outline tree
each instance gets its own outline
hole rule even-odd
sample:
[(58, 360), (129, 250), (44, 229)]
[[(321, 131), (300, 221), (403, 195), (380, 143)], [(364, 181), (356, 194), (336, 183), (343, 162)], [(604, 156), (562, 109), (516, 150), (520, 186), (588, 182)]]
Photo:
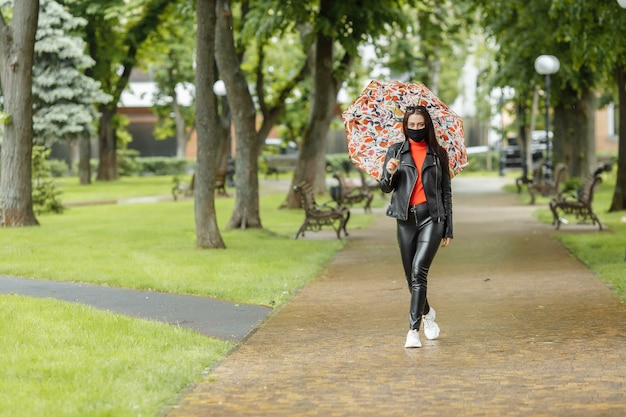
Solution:
[(193, 103), (186, 105), (182, 104), (179, 97), (183, 90), (187, 90), (186, 94), (194, 95), (193, 85), (194, 81), (194, 52), (196, 48), (195, 36), (196, 24), (195, 11), (185, 2), (176, 6), (175, 12), (171, 14), (171, 18), (166, 21), (150, 35), (138, 57), (140, 67), (150, 75), (156, 83), (155, 100), (153, 110), (158, 118), (154, 133), (155, 139), (164, 139), (174, 136), (177, 140), (176, 155), (180, 158), (185, 157), (186, 145), (195, 127), (194, 122)]
[[(298, 208), (302, 204), (292, 188), (303, 181), (313, 184), (317, 192), (325, 190), (325, 143), (331, 122), (334, 118), (337, 107), (337, 95), (341, 86), (348, 77), (352, 66), (356, 59), (359, 45), (383, 33), (390, 22), (400, 22), (399, 27), (406, 27), (408, 20), (403, 13), (402, 4), (416, 4), (412, 1), (390, 0), (366, 0), (357, 4), (327, 0), (310, 0), (297, 7), (289, 8), (284, 11), (286, 18), (294, 21), (299, 28), (311, 29), (309, 33), (304, 33), (304, 49), (310, 52), (311, 73), (313, 74), (313, 83), (310, 101), (309, 114), (303, 137), (298, 163), (287, 198), (287, 207)], [(281, 10), (280, 4), (275, 4), (272, 9)]]
[(67, 7), (70, 13), (76, 16), (84, 16), (88, 22), (84, 31), (89, 53), (96, 63), (94, 67), (87, 69), (86, 74), (100, 82), (104, 91), (112, 97), (111, 102), (101, 104), (98, 108), (100, 115), (98, 136), (99, 140), (99, 162), (97, 176), (97, 180), (108, 181), (117, 179), (116, 151), (117, 147), (117, 107), (121, 94), (128, 85), (131, 72), (137, 63), (138, 52), (148, 37), (161, 23), (166, 17), (169, 5), (175, 3), (175, 0), (139, 0), (135, 2), (128, 2), (124, 0), (110, 0), (94, 2), (87, 0), (61, 0), (62, 4)]
[[(571, 176), (582, 176), (588, 174), (595, 163), (593, 124), (594, 87), (599, 83), (600, 75), (596, 69), (599, 64), (600, 54), (591, 52), (598, 47), (591, 42), (580, 42), (572, 35), (599, 29), (598, 25), (586, 25), (598, 18), (590, 3), (589, 16), (576, 10), (584, 1), (559, 1), (547, 2), (540, 0), (503, 0), (498, 2), (480, 1), (484, 26), (499, 46), (497, 86), (514, 86), (519, 102), (530, 103), (534, 85), (543, 85), (543, 79), (534, 71), (534, 61), (540, 54), (551, 54), (557, 56), (561, 63), (560, 71), (551, 78), (551, 103), (554, 110), (554, 160), (567, 163)], [(519, 108), (528, 109), (532, 106), (526, 104)]]
[[(571, 20), (568, 25), (563, 25), (558, 33), (560, 38), (577, 40), (572, 45), (572, 59), (574, 66), (574, 71), (589, 71), (600, 78), (594, 86), (597, 91), (610, 93), (611, 97), (619, 103), (619, 114), (618, 118), (619, 130), (619, 138), (617, 168), (617, 178), (613, 197), (609, 211), (617, 211), (626, 210), (626, 10), (620, 8), (615, 0), (608, 0), (596, 2), (555, 0), (554, 5), (555, 13), (559, 15), (571, 16)], [(590, 169), (596, 169), (592, 165)]]
[(425, 84), (446, 103), (452, 103), (459, 94), (459, 80), (462, 68), (468, 55), (470, 18), (464, 1), (428, 0), (420, 2), (414, 7), (404, 6), (404, 12), (410, 19), (406, 27), (392, 23), (376, 44), (376, 54), (384, 59), (376, 61), (376, 65), (383, 65), (390, 70), (393, 77), (404, 80), (421, 82)]
[(219, 145), (217, 102), (213, 89), (213, 84), (217, 80), (214, 57), (216, 36), (215, 32), (216, 18), (216, 0), (197, 0), (196, 4), (197, 22), (197, 29), (196, 42), (198, 46), (196, 54), (197, 67), (196, 72), (196, 90), (197, 94), (196, 107), (197, 145), (197, 156), (196, 185), (194, 195), (194, 204), (196, 228), (196, 242), (198, 247), (205, 248), (225, 248), (217, 223), (214, 198), (215, 190), (215, 177), (217, 161), (217, 155), (215, 151)]
[[(279, 88), (274, 88), (270, 97), (268, 85), (265, 80), (268, 73), (263, 66), (267, 42), (279, 27), (268, 24), (272, 17), (268, 18), (263, 4), (255, 1), (253, 10), (258, 13), (251, 13), (248, 2), (242, 2), (240, 19), (234, 22), (230, 0), (217, 0), (216, 59), (219, 71), (225, 84), (228, 101), (235, 127), (236, 143), (236, 187), (235, 208), (226, 228), (262, 228), (259, 212), (258, 173), (258, 155), (262, 143), (284, 109), (286, 100), (290, 93), (305, 76), (307, 72), (306, 63), (304, 59), (301, 67), (285, 80), (281, 80)], [(256, 100), (262, 116), (261, 124), (257, 131), (257, 111), (243, 67), (243, 56), (247, 45), (252, 45), (256, 60), (250, 77), (255, 79)], [(243, 41), (235, 44), (235, 33), (248, 33), (248, 37), (238, 36)], [(249, 25), (246, 32), (240, 25), (244, 21)], [(251, 32), (256, 37), (250, 38)]]
[[(1, 153), (0, 201), (2, 209), (2, 225), (7, 226), (26, 226), (39, 225), (33, 210), (32, 193), (32, 170), (31, 165), (33, 132), (32, 109), (33, 98), (32, 93), (32, 70), (34, 58), (34, 48), (39, 12), (39, 0), (19, 0), (14, 6), (9, 25), (4, 13), (0, 13), (0, 83), (4, 100), (5, 125)], [(0, 11), (5, 11), (3, 6)]]
[(48, 147), (58, 140), (72, 141), (77, 140), (82, 151), (79, 167), (80, 184), (88, 184), (91, 180), (89, 161), (90, 138), (95, 133), (94, 122), (99, 117), (94, 106), (98, 103), (108, 103), (112, 98), (103, 93), (98, 82), (84, 75), (84, 69), (94, 66), (94, 62), (85, 52), (85, 44), (82, 39), (71, 34), (87, 23), (84, 19), (71, 16), (55, 0), (42, 0), (35, 47), (35, 63), (33, 71), (34, 121), (35, 142)]

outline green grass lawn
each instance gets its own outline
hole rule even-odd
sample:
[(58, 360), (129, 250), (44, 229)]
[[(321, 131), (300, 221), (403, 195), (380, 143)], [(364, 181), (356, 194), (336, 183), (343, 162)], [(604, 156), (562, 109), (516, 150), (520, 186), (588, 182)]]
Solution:
[(65, 416), (88, 417), (111, 416), (119, 417), (153, 416), (191, 382), (199, 380), (203, 370), (225, 356), (233, 344), (207, 338), (191, 331), (161, 323), (138, 320), (97, 310), (87, 306), (48, 299), (37, 299), (12, 295), (0, 296), (0, 374), (0, 417)]
[[(234, 189), (228, 189), (232, 197), (216, 199), (216, 212), (227, 250), (202, 250), (196, 249), (193, 198), (175, 202), (171, 198), (172, 177), (146, 177), (80, 186), (76, 178), (59, 180), (63, 202), (73, 204), (61, 215), (40, 215), (40, 227), (0, 229), (0, 274), (14, 276), (89, 283), (211, 296), (234, 301), (278, 306), (321, 272), (346, 242), (332, 237), (323, 240), (307, 238), (316, 234), (308, 231), (306, 239), (292, 239), (304, 218), (303, 210), (279, 210), (286, 193), (276, 191), (276, 183), (269, 181), (261, 188), (260, 207), (263, 230), (224, 230), (234, 205)], [(0, 417), (44, 416), (154, 416), (186, 386), (199, 379), (202, 371), (223, 358), (234, 344), (208, 338), (188, 330), (99, 311), (89, 307), (55, 300), (6, 295), (0, 295), (0, 378)], [(103, 204), (81, 205), (86, 202), (107, 202), (145, 196), (164, 196), (164, 201), (147, 204)], [(363, 227), (371, 222), (372, 217), (355, 207), (347, 229)], [(375, 206), (386, 204), (378, 194)]]

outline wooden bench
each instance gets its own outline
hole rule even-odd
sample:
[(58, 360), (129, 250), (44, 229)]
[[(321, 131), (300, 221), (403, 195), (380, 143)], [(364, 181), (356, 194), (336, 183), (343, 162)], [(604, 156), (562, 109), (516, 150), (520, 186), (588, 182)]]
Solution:
[(536, 170), (532, 181), (527, 184), (528, 191), (531, 198), (530, 205), (535, 204), (536, 194), (539, 194), (545, 197), (557, 195), (560, 189), (561, 184), (565, 179), (567, 172), (567, 165), (563, 163), (558, 163), (555, 169), (553, 179), (546, 179), (543, 171), (544, 167), (542, 166), (537, 170)]
[[(178, 196), (189, 197), (193, 196), (195, 187), (195, 172), (192, 176), (190, 182), (182, 181), (175, 177), (174, 181), (174, 185), (172, 189), (173, 200), (177, 202)], [(216, 174), (215, 189), (218, 195), (228, 197), (225, 187), (226, 183), (226, 173), (220, 173)]]
[(361, 181), (359, 185), (352, 185), (348, 184), (343, 174), (339, 171), (335, 172), (333, 176), (338, 182), (338, 188), (336, 194), (332, 197), (339, 205), (352, 206), (364, 202), (364, 211), (367, 213), (371, 213), (371, 205), (374, 195), (366, 181), (364, 173), (360, 170), (359, 172), (361, 176)]
[(280, 172), (287, 172), (295, 170), (296, 166), (297, 166), (298, 156), (297, 154), (289, 154), (287, 155), (265, 155), (264, 158), (266, 166), (266, 170), (265, 175), (266, 178), (274, 173), (277, 179)]
[(331, 226), (336, 232), (337, 238), (341, 240), (341, 233), (343, 230), (344, 235), (348, 236), (346, 226), (350, 217), (350, 212), (348, 208), (331, 202), (320, 205), (316, 204), (314, 193), (312, 187), (306, 182), (302, 182), (294, 187), (294, 191), (300, 196), (303, 209), (305, 213), (305, 219), (294, 238), (297, 239), (300, 235), (304, 236), (306, 231), (319, 231), (325, 226)]
[(552, 199), (549, 205), (553, 215), (553, 220), (552, 224), (555, 225), (557, 230), (560, 228), (561, 223), (567, 223), (566, 219), (559, 215), (559, 210), (564, 214), (572, 214), (583, 223), (588, 219), (591, 219), (593, 225), (597, 224), (601, 231), (603, 226), (592, 208), (594, 191), (596, 186), (603, 181), (599, 175), (595, 175), (588, 177), (576, 195), (564, 195), (561, 193), (556, 197)]

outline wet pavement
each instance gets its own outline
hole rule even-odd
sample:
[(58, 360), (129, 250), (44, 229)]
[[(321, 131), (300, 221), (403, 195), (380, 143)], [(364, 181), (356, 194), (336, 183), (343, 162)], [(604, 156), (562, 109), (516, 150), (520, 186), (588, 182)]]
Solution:
[(403, 346), (408, 324), (409, 293), (403, 277), (395, 237), (395, 223), (379, 210), (372, 228), (350, 231), (349, 242), (320, 277), (302, 289), (291, 301), (274, 311), (244, 343), (209, 373), (204, 380), (187, 390), (161, 413), (170, 417), (218, 416), (625, 416), (626, 408), (626, 308), (614, 294), (553, 238), (552, 226), (537, 222), (531, 213), (536, 207), (519, 205), (512, 194), (501, 193), (502, 179), (455, 178), (454, 182), (455, 239), (450, 247), (440, 250), (430, 271), (428, 300), (436, 310), (442, 336), (431, 342), (421, 334), (423, 348), (406, 350)]

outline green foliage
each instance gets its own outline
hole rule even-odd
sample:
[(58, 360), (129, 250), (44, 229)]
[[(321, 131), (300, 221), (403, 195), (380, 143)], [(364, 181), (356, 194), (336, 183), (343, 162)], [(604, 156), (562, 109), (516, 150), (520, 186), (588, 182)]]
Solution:
[(572, 177), (563, 182), (563, 192), (566, 193), (573, 193), (575, 194), (581, 187), (583, 183), (583, 181), (578, 177)]
[(164, 175), (187, 174), (192, 163), (186, 159), (182, 158), (160, 157), (143, 157), (141, 158), (136, 158), (135, 160), (137, 167), (137, 173), (140, 175)]
[(51, 177), (57, 178), (69, 175), (69, 169), (68, 165), (65, 161), (61, 160), (50, 159), (45, 161), (46, 167)]
[[(183, 158), (161, 157), (139, 157), (139, 151), (132, 149), (118, 149), (117, 154), (118, 172), (121, 177), (129, 177), (137, 175), (142, 176), (160, 176), (178, 174), (184, 174), (194, 169), (194, 162)], [(93, 161), (94, 167), (97, 161)]]
[(49, 165), (46, 163), (51, 150), (39, 145), (33, 147), (32, 161), (33, 187), (32, 193), (33, 207), (35, 214), (39, 215), (45, 213), (62, 213), (64, 209), (59, 197), (62, 193), (58, 188), (55, 182), (49, 179), (50, 175)]
[(121, 177), (128, 176), (132, 176), (136, 174), (139, 166), (136, 159), (139, 155), (139, 151), (132, 149), (117, 149), (116, 155), (118, 174)]
[(195, 72), (193, 67), (196, 41), (195, 36), (195, 25), (196, 21), (195, 10), (184, 3), (171, 5), (168, 17), (148, 38), (138, 55), (138, 62), (140, 66), (155, 81), (157, 88), (155, 92), (153, 110), (158, 117), (154, 132), (156, 139), (163, 139), (176, 136), (176, 118), (171, 115), (177, 111), (184, 124), (186, 135), (193, 128), (195, 120), (195, 107), (193, 102), (188, 102), (181, 99), (182, 94), (193, 96), (193, 85), (195, 81)]
[(499, 166), (499, 152), (486, 152), (488, 153), (474, 154), (468, 155), (468, 166), (463, 169), (462, 173), (475, 172), (482, 172), (488, 170), (488, 161), (491, 157), (490, 166), (491, 170), (496, 170)]
[(358, 169), (350, 160), (348, 153), (342, 154), (330, 154), (326, 155), (326, 171), (330, 173), (340, 171), (347, 174)]
[[(376, 43), (377, 55), (383, 58), (372, 62), (379, 67), (381, 63), (391, 70), (392, 77), (424, 83), (432, 88), (437, 87), (437, 92), (444, 102), (452, 103), (460, 92), (458, 81), (468, 53), (469, 31), (465, 24), (466, 14), (464, 2), (454, 1), (427, 0), (419, 2), (416, 8), (406, 4), (402, 10), (406, 18), (388, 25), (382, 41)], [(435, 79), (440, 81), (435, 85)]]
[(93, 122), (98, 116), (94, 106), (97, 103), (108, 103), (112, 97), (103, 93), (98, 82), (84, 75), (84, 71), (94, 65), (94, 61), (85, 52), (85, 42), (73, 34), (86, 23), (84, 19), (74, 17), (64, 10), (62, 6), (52, 0), (44, 0), (41, 4), (35, 47), (35, 64), (33, 68), (33, 126), (37, 143), (51, 145), (54, 141), (72, 139), (78, 136), (90, 136), (95, 132)]

